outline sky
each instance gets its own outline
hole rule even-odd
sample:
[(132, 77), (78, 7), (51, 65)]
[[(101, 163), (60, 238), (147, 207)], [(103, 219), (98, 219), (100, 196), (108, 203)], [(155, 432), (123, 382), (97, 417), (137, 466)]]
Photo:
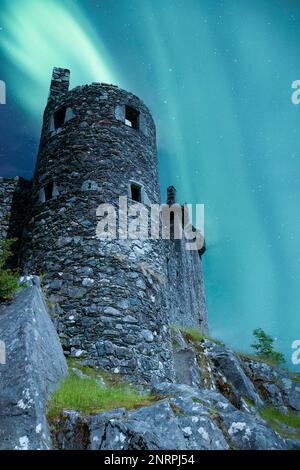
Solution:
[(300, 337), (300, 228), (299, 205), (300, 163), (300, 107), (291, 103), (292, 82), (300, 78), (300, 3), (292, 0), (16, 0), (0, 0), (0, 79), (7, 84), (7, 105), (0, 105), (0, 175), (31, 177), (36, 159), (43, 108), (47, 98), (52, 68), (57, 66), (71, 69), (71, 87), (95, 81), (113, 83), (138, 95), (149, 107), (157, 124), (160, 183), (164, 200), (167, 185), (176, 185), (179, 202), (205, 203), (205, 232), (207, 251), (203, 259), (211, 336), (219, 338), (239, 351), (249, 351), (254, 328), (261, 327), (276, 338), (275, 347), (286, 354), (287, 365), (291, 366), (292, 342)]

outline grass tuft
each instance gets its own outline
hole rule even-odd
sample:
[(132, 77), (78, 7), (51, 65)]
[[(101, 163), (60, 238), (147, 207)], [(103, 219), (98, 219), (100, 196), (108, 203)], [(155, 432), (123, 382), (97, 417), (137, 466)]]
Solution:
[(244, 353), (240, 352), (236, 352), (237, 356), (242, 360), (245, 361), (252, 361), (264, 363), (269, 365), (273, 367), (274, 368), (278, 367), (278, 361), (274, 360), (271, 360), (273, 359), (269, 357), (259, 356), (252, 354)]
[(202, 333), (201, 331), (195, 328), (191, 328), (188, 327), (184, 328), (180, 328), (180, 330), (185, 338), (194, 342), (198, 343), (203, 341), (206, 339), (219, 345), (223, 345), (224, 344), (220, 341)]
[(298, 373), (293, 373), (293, 372), (289, 374), (289, 377), (291, 381), (298, 383), (300, 383), (300, 374)]
[[(71, 369), (68, 376), (61, 384), (58, 390), (54, 392), (47, 406), (48, 414), (48, 418), (55, 418), (64, 410), (75, 410), (85, 414), (94, 414), (98, 412), (105, 411), (120, 407), (128, 409), (132, 409), (149, 405), (156, 401), (158, 398), (149, 394), (142, 395), (132, 386), (123, 382), (101, 386), (96, 380), (101, 376), (91, 368), (83, 366), (80, 369), (89, 376), (85, 378), (79, 378)], [(77, 362), (75, 366), (79, 368)]]

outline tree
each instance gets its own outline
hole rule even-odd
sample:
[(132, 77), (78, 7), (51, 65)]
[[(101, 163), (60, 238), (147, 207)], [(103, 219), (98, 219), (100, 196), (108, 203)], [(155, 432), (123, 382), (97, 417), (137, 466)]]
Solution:
[(19, 279), (18, 272), (12, 269), (6, 268), (7, 262), (12, 255), (13, 254), (11, 250), (12, 244), (16, 241), (13, 239), (11, 240), (4, 240), (0, 241), (0, 301), (5, 301), (11, 299), (13, 295), (19, 287)]
[(285, 358), (283, 354), (274, 350), (273, 344), (275, 340), (262, 329), (258, 328), (253, 331), (253, 335), (257, 341), (250, 346), (256, 351), (257, 356), (269, 360), (277, 365), (285, 362)]

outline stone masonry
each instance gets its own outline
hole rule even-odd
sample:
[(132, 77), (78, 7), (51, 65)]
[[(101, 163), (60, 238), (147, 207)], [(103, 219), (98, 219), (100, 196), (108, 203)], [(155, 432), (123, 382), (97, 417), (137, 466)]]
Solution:
[(26, 216), (26, 212), (29, 202), (31, 190), (31, 183), (19, 177), (13, 178), (0, 178), (0, 240), (11, 239), (15, 239), (16, 241), (13, 246), (15, 254), (14, 258), (10, 262), (13, 267), (17, 267), (19, 261), (18, 258), (18, 253), (24, 227)]

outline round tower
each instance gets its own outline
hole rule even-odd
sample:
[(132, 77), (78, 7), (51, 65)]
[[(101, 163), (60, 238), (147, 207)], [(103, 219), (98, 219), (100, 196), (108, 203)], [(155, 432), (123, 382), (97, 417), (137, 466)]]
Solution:
[(163, 245), (160, 240), (99, 240), (96, 235), (97, 209), (101, 203), (118, 205), (120, 196), (127, 196), (130, 203), (142, 203), (146, 205), (160, 202), (157, 169), (155, 124), (148, 109), (139, 98), (115, 86), (95, 83), (69, 90), (69, 70), (55, 68), (53, 74), (48, 102), (45, 110), (38, 159), (33, 180), (31, 211), (24, 236), (22, 255), (24, 272), (42, 274), (45, 291), (59, 333), (67, 353), (114, 372), (148, 381), (152, 379), (173, 379), (169, 332), (167, 328), (166, 279), (166, 263)]

